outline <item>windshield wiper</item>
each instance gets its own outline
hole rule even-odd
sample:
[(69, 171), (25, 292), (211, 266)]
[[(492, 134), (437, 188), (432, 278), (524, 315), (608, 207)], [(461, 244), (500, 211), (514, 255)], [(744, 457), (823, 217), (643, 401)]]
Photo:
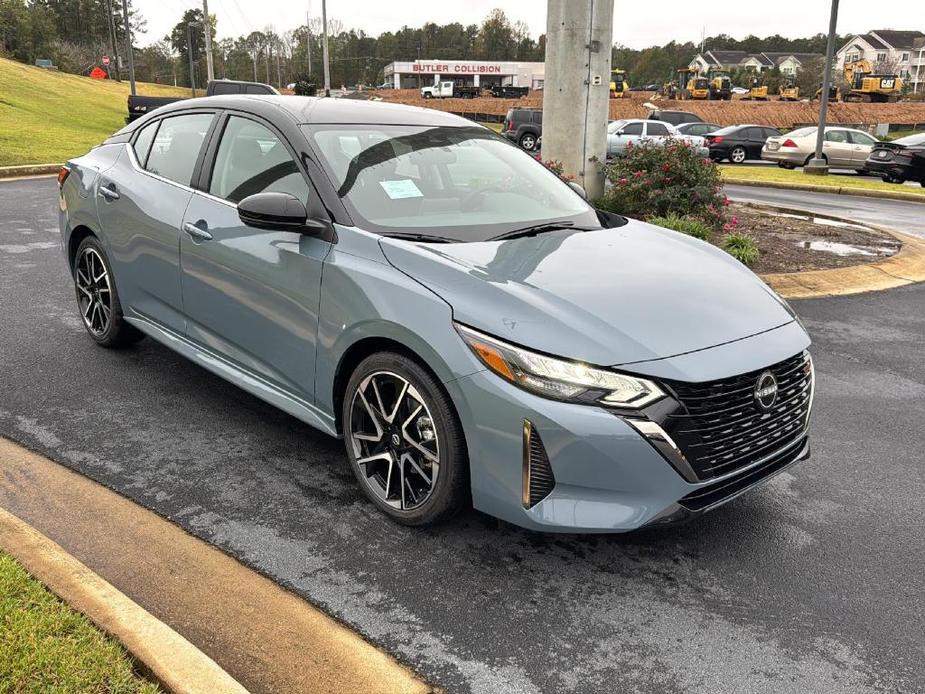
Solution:
[(513, 230), (487, 239), (489, 241), (505, 240), (524, 237), (533, 236), (546, 232), (566, 229), (577, 231), (590, 231), (600, 229), (597, 227), (575, 226), (573, 222), (563, 221), (564, 222), (544, 223), (529, 226)]
[(433, 235), (411, 232), (391, 232), (382, 235), (387, 238), (430, 243), (462, 243), (459, 239)]

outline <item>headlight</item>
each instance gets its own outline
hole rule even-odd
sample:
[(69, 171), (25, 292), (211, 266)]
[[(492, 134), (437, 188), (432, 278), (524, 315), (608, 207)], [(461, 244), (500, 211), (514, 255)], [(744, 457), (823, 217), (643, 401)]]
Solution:
[(646, 379), (596, 368), (577, 362), (564, 360), (536, 353), (509, 344), (459, 324), (454, 326), (467, 344), (487, 367), (506, 380), (533, 393), (559, 400), (583, 400), (620, 408), (639, 409), (665, 397), (665, 393), (654, 383)]

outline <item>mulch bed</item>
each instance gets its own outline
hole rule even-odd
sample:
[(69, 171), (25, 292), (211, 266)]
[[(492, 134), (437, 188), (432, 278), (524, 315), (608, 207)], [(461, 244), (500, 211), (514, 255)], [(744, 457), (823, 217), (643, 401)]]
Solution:
[(838, 268), (875, 262), (895, 254), (901, 249), (901, 242), (893, 237), (860, 225), (847, 225), (814, 218), (810, 215), (793, 215), (770, 212), (735, 203), (728, 208), (731, 216), (735, 216), (739, 222), (735, 230), (752, 235), (761, 253), (758, 261), (750, 267), (757, 273), (775, 273)]

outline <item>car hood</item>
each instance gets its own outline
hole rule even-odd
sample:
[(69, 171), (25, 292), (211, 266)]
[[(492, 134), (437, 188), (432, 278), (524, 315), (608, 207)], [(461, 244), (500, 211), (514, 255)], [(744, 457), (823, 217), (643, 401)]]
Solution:
[(742, 339), (794, 321), (791, 312), (763, 282), (728, 254), (696, 239), (640, 222), (630, 221), (623, 227), (585, 232), (564, 230), (504, 241), (445, 244), (417, 243), (382, 237), (380, 244), (388, 261), (450, 303), (455, 320), (508, 341), (543, 352), (602, 365), (616, 365), (670, 357)]

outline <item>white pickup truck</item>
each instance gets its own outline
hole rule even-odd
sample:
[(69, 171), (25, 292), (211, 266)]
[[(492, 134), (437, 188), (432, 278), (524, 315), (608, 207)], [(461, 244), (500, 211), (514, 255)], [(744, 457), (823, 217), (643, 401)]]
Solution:
[(458, 86), (452, 81), (442, 81), (434, 85), (421, 88), (421, 96), (426, 99), (433, 98), (474, 98), (480, 96), (481, 88), (476, 86)]

